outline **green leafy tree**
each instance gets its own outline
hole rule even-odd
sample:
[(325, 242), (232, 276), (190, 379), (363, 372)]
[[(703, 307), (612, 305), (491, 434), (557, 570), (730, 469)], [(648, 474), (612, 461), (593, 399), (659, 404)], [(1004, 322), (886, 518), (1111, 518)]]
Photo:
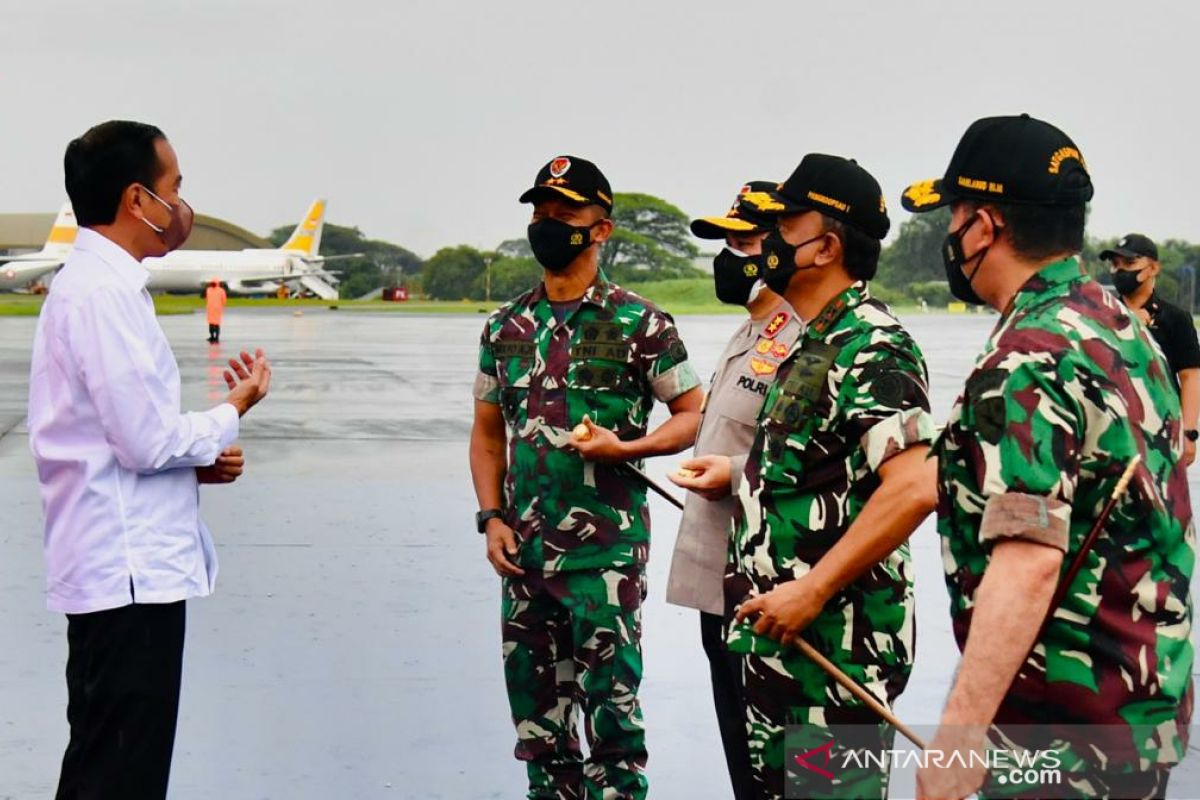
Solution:
[(496, 247), (496, 252), (498, 256), (506, 258), (524, 258), (533, 259), (533, 253), (527, 238), (518, 238), (506, 240)]
[(486, 254), (470, 246), (461, 245), (441, 249), (425, 262), (422, 277), (424, 291), (430, 298), (440, 300), (482, 299)]
[[(541, 283), (543, 272), (542, 267), (532, 258), (525, 258), (497, 258), (491, 264), (491, 289), (490, 296), (493, 301), (505, 301), (516, 297)], [(471, 294), (472, 299), (484, 299), (486, 295), (487, 280), (486, 271), (473, 282)]]
[(609, 277), (619, 282), (631, 282), (696, 276), (704, 274), (692, 267), (692, 261), (698, 257), (699, 251), (693, 241), (688, 227), (689, 219), (681, 210), (664, 200), (650, 195), (637, 193), (617, 193), (614, 198), (614, 232), (600, 252), (600, 265)]
[(879, 283), (894, 289), (907, 290), (910, 284), (917, 282), (945, 281), (945, 274), (941, 250), (948, 228), (951, 213), (947, 207), (932, 212), (913, 215), (901, 224), (897, 238), (882, 250), (877, 277)]
[[(359, 228), (328, 224), (324, 226), (319, 254), (329, 256), (362, 253), (360, 257), (336, 260), (328, 263), (328, 269), (339, 274), (339, 294), (344, 298), (360, 297), (385, 285), (406, 284), (421, 273), (423, 262), (419, 256), (403, 247), (385, 241), (366, 238)], [(295, 226), (282, 226), (274, 229), (267, 238), (277, 247), (287, 241)]]

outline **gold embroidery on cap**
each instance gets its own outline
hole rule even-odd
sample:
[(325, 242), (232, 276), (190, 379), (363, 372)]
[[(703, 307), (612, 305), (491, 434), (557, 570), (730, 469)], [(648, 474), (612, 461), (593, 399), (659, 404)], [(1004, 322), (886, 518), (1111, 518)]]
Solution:
[(1082, 167), (1086, 170), (1087, 166), (1080, 152), (1075, 147), (1064, 147), (1059, 149), (1052, 154), (1048, 169), (1048, 173), (1056, 175), (1060, 173), (1061, 166), (1063, 161), (1069, 158), (1078, 161)]
[(815, 202), (823, 204), (834, 208), (844, 213), (849, 213), (850, 209), (850, 205), (843, 202), (819, 193), (810, 190), (807, 194), (807, 198)]
[(905, 191), (904, 195), (911, 203), (913, 207), (918, 208), (940, 202), (942, 198), (940, 194), (934, 190), (935, 180), (927, 180), (912, 185)]
[(1004, 184), (977, 179), (968, 178), (964, 176), (958, 176), (957, 181), (959, 186), (977, 191), (982, 191), (994, 194), (1004, 194)]

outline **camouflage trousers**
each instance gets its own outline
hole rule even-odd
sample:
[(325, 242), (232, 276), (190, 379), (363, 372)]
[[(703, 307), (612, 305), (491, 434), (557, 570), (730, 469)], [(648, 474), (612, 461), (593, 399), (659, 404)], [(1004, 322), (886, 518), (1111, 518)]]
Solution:
[(812, 690), (806, 690), (787, 669), (787, 658), (743, 654), (747, 729), (756, 799), (775, 800), (782, 798), (819, 798), (864, 800), (887, 797), (889, 769), (880, 767), (881, 755), (893, 747), (895, 731), (864, 706), (812, 706)]
[[(524, 577), (503, 580), (502, 625), (504, 667), (511, 712), (517, 732), (516, 758), (527, 762), (529, 797), (569, 800), (642, 800), (649, 788), (644, 770), (647, 758), (642, 713), (637, 694), (642, 675), (641, 608), (646, 592), (644, 568), (637, 566), (547, 574), (527, 569)], [(583, 759), (577, 728), (577, 712), (582, 714), (590, 757)]]

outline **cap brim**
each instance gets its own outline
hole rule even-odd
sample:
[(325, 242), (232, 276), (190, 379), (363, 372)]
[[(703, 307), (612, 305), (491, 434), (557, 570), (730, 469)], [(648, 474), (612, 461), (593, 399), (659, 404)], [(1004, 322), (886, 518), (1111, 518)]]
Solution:
[(562, 197), (581, 205), (590, 205), (596, 202), (565, 187), (555, 186), (535, 186), (523, 193), (518, 200), (522, 203), (535, 203), (550, 197)]
[(761, 233), (767, 230), (747, 220), (735, 217), (706, 217), (693, 220), (690, 224), (690, 229), (694, 236), (703, 239), (723, 239), (730, 234)]
[(1120, 248), (1103, 250), (1099, 255), (1100, 260), (1108, 261), (1115, 257), (1120, 257), (1133, 260), (1143, 256), (1143, 254), (1135, 252), (1131, 250)]
[(954, 198), (946, 192), (941, 178), (914, 183), (905, 190), (901, 197), (901, 204), (904, 209), (912, 213), (923, 213), (932, 211), (950, 204)]
[(797, 213), (810, 210), (809, 206), (796, 203), (776, 191), (766, 191), (762, 192), (749, 192), (740, 196), (739, 201), (743, 204), (753, 209), (754, 213), (764, 216), (776, 216)]

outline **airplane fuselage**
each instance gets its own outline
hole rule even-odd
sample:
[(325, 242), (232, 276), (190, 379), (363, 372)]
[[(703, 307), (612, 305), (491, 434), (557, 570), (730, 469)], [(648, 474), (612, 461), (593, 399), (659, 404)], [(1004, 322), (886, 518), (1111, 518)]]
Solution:
[(230, 295), (260, 294), (274, 291), (281, 281), (288, 281), (292, 273), (305, 271), (302, 258), (277, 250), (207, 251), (193, 251), (179, 250), (160, 258), (149, 258), (142, 262), (151, 274), (147, 288), (151, 291), (179, 293), (198, 293), (214, 279), (225, 283)]

